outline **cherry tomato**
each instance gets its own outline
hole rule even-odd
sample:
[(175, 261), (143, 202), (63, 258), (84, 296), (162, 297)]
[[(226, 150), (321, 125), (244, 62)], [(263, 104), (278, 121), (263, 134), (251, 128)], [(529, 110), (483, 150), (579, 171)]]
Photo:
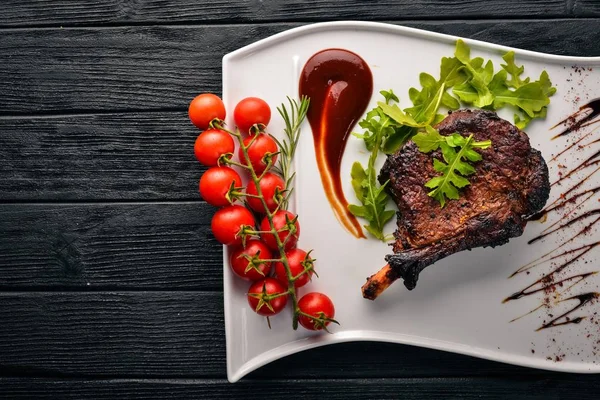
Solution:
[(210, 93), (204, 93), (206, 94), (201, 94), (195, 97), (191, 102), (188, 109), (188, 114), (191, 121), (195, 126), (202, 130), (208, 129), (210, 123), (214, 118), (225, 119), (226, 113), (224, 104), (218, 96)]
[(245, 226), (254, 227), (255, 223), (252, 213), (246, 208), (240, 205), (231, 205), (218, 210), (213, 217), (211, 223), (211, 228), (216, 239), (221, 243), (227, 245), (238, 245), (242, 243), (242, 238), (240, 234), (241, 229)]
[(199, 190), (203, 199), (210, 204), (219, 207), (231, 204), (226, 196), (233, 182), (234, 187), (240, 187), (242, 182), (240, 176), (236, 171), (229, 167), (221, 166), (223, 167), (210, 167), (202, 176), (199, 183)]
[(250, 128), (255, 124), (263, 124), (266, 126), (270, 122), (271, 112), (269, 105), (262, 99), (255, 97), (249, 97), (240, 101), (236, 106), (234, 110), (234, 120), (237, 126), (242, 133), (249, 133)]
[[(264, 132), (259, 134), (256, 138), (250, 137), (244, 138), (244, 145), (247, 146), (253, 140), (248, 149), (248, 156), (251, 163), (257, 174), (261, 173), (266, 169), (267, 165), (264, 161), (264, 156), (268, 153), (275, 154), (271, 157), (272, 161), (271, 165), (274, 165), (277, 159), (277, 155), (275, 153), (278, 151), (278, 146), (274, 139)], [(243, 152), (240, 147), (238, 151), (238, 158), (245, 164), (245, 160)]]
[[(272, 212), (277, 208), (278, 204), (277, 194), (285, 189), (285, 183), (281, 177), (273, 173), (267, 172), (261, 179), (259, 184), (263, 196), (266, 202), (268, 209)], [(259, 213), (265, 213), (264, 207), (262, 201), (258, 198), (250, 197), (246, 197), (246, 200), (251, 209)], [(252, 180), (246, 187), (246, 193), (252, 195), (257, 195), (257, 187)]]
[[(335, 311), (334, 306), (329, 297), (321, 293), (316, 292), (312, 292), (305, 295), (299, 300), (298, 305), (299, 310), (302, 312), (317, 318), (322, 318), (333, 319), (335, 315)], [(300, 314), (298, 322), (304, 327), (309, 330), (320, 330), (325, 328), (332, 321), (320, 321)]]
[(287, 303), (288, 295), (276, 296), (280, 294), (284, 293), (288, 290), (279, 281), (273, 278), (266, 278), (252, 284), (248, 291), (248, 302), (251, 308), (260, 315), (267, 316), (271, 316), (281, 312)]
[(226, 132), (215, 129), (208, 129), (201, 133), (196, 139), (194, 147), (194, 152), (196, 157), (199, 162), (206, 166), (216, 166), (220, 157), (224, 154), (229, 153), (233, 153), (235, 147), (233, 138)]
[[(245, 248), (240, 246), (232, 251), (230, 258), (230, 266), (235, 274), (245, 280), (255, 281), (263, 279), (269, 274), (271, 267), (271, 262), (267, 261), (261, 261), (259, 260), (272, 259), (272, 253), (265, 243), (256, 239), (251, 239), (246, 242)], [(245, 256), (251, 257), (255, 262), (248, 260)]]
[[(294, 223), (291, 223), (296, 217), (296, 215), (288, 211), (282, 210), (278, 210), (273, 216), (274, 229), (279, 230), (287, 228), (277, 233), (281, 241), (285, 243), (285, 251), (294, 248), (300, 235), (300, 225), (297, 219)], [(278, 250), (277, 242), (273, 232), (261, 233), (262, 238), (271, 249)], [(270, 225), (266, 216), (262, 221), (260, 227), (260, 231), (270, 231)], [(288, 227), (288, 219), (291, 222)]]
[[(299, 288), (305, 285), (310, 281), (314, 272), (312, 268), (305, 273), (305, 267), (310, 268), (312, 267), (313, 261), (311, 257), (303, 250), (296, 248), (285, 252), (292, 276), (297, 278), (294, 282), (294, 287)], [(275, 276), (280, 282), (286, 286), (289, 284), (284, 264), (278, 261), (275, 265)]]

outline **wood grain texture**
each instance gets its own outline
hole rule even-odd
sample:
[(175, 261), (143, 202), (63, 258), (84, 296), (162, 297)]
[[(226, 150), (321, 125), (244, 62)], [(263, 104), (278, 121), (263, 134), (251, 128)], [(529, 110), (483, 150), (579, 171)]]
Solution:
[[(239, 0), (206, 2), (190, 0), (39, 0), (32, 2), (4, 0), (0, 16), (0, 203), (0, 276), (0, 398), (209, 399), (297, 398), (402, 398), (461, 399), (478, 398), (575, 399), (596, 398), (600, 387), (599, 377), (544, 372), (415, 347), (380, 343), (347, 343), (306, 351), (269, 364), (234, 386), (226, 382), (221, 250), (208, 229), (213, 208), (196, 200), (200, 168), (190, 152), (196, 133), (184, 114), (190, 99), (200, 91), (221, 92), (221, 56), (239, 47), (306, 22), (347, 19), (394, 20), (410, 26), (555, 54), (600, 55), (599, 19), (547, 19), (600, 16), (596, 2), (589, 0), (537, 0), (480, 2), (468, 0), (417, 0), (358, 2)], [(129, 203), (148, 200), (171, 201), (162, 203)], [(45, 202), (74, 201), (70, 204), (50, 204)], [(32, 201), (40, 204), (7, 204)]]
[[(223, 377), (225, 373), (225, 339), (223, 331), (222, 266), (221, 249), (210, 236), (209, 225), (212, 208), (204, 203), (172, 203), (168, 204), (144, 204), (2, 205), (0, 211), (0, 289), (12, 291), (0, 295), (0, 373), (29, 372), (60, 375), (97, 376)], [(455, 376), (494, 375), (515, 373), (530, 374), (536, 371), (444, 352), (399, 345), (372, 343), (349, 343), (308, 351), (280, 360), (257, 371), (253, 377), (308, 377)], [(176, 319), (168, 314), (182, 309), (189, 311)], [(174, 292), (137, 292), (138, 290), (178, 290)], [(198, 330), (213, 332), (211, 337), (197, 335)], [(24, 292), (31, 290), (51, 290), (56, 293)], [(122, 292), (103, 293), (97, 290), (118, 290)], [(58, 292), (63, 289), (92, 292)], [(156, 328), (169, 326), (163, 334)], [(195, 292), (208, 289), (215, 292)]]
[(223, 371), (225, 359), (222, 297), (220, 293), (165, 292), (151, 293), (58, 293), (0, 293), (0, 362), (3, 372), (26, 370), (55, 374), (126, 376), (168, 376), (172, 375), (193, 376), (212, 375)]
[(194, 142), (198, 132), (189, 121), (186, 112), (164, 113), (139, 113), (65, 116), (48, 118), (10, 118), (0, 119), (0, 174), (0, 200), (11, 201), (36, 200), (40, 201), (57, 200), (65, 201), (78, 200), (163, 200), (167, 199), (199, 200), (198, 181), (204, 169), (196, 160), (193, 153)]
[(210, 222), (214, 208), (205, 203), (134, 204), (0, 205), (0, 288), (13, 290), (74, 289), (86, 290), (115, 289), (153, 289), (222, 290), (222, 247), (211, 237)]
[[(83, 377), (141, 377), (188, 378), (225, 377), (225, 343), (222, 292), (104, 292), (74, 293), (56, 292), (52, 293), (0, 293), (0, 374), (24, 374)], [(408, 346), (379, 343), (345, 343), (306, 351), (275, 362), (251, 374), (250, 378), (355, 378), (378, 377), (498, 376), (514, 373), (524, 376), (541, 373), (537, 371), (454, 354)], [(548, 377), (560, 374), (543, 373)], [(269, 333), (265, 323), (265, 334)]]
[(493, 378), (489, 379), (459, 378), (417, 379), (367, 379), (309, 380), (242, 381), (232, 385), (223, 380), (63, 380), (8, 378), (0, 378), (0, 391), (14, 399), (34, 398), (39, 399), (59, 398), (64, 399), (78, 399), (83, 398), (106, 399), (123, 398), (132, 400), (139, 399), (243, 399), (247, 400), (282, 399), (331, 399), (336, 400), (359, 399), (439, 399), (443, 400), (460, 399), (525, 399), (529, 400), (568, 399), (578, 400), (595, 398), (600, 388), (600, 382), (592, 376), (574, 376), (564, 375), (559, 378)]
[[(0, 67), (0, 115), (29, 114), (33, 113), (153, 110), (176, 110), (185, 111), (190, 100), (199, 92), (221, 92), (221, 59), (224, 54), (257, 40), (299, 25), (286, 23), (258, 25), (180, 26), (105, 28), (7, 30), (0, 35), (0, 54), (4, 55)], [(558, 54), (581, 55), (600, 55), (600, 41), (596, 40), (599, 19), (570, 19), (547, 21), (514, 21), (492, 20), (488, 21), (406, 22), (404, 25), (522, 48)]]
[(445, 1), (441, 0), (380, 0), (367, 2), (355, 0), (346, 1), (342, 3), (323, 0), (292, 0), (283, 2), (275, 0), (258, 1), (254, 0), (219, 0), (208, 2), (189, 0), (90, 0), (78, 1), (76, 5), (67, 0), (39, 0), (35, 2), (25, 2), (17, 0), (5, 0), (3, 4), (5, 8), (0, 16), (0, 26), (57, 26), (147, 23), (200, 22), (224, 22), (229, 23), (283, 21), (307, 21), (351, 19), (378, 20), (421, 18), (516, 17), (547, 17), (568, 15), (567, 0), (530, 0), (515, 2), (508, 0), (485, 2), (462, 0)]
[(585, 17), (594, 16), (600, 16), (600, 2), (596, 0), (572, 0), (572, 13), (577, 16), (587, 16)]

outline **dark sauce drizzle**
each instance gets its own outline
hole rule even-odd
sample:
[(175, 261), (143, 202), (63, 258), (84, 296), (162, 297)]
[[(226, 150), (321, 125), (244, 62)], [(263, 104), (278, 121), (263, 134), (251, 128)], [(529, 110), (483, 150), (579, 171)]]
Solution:
[[(576, 132), (583, 127), (590, 126), (600, 122), (600, 118), (596, 119), (600, 114), (600, 98), (580, 107), (578, 111), (561, 121), (552, 128), (553, 129), (562, 124), (566, 124), (566, 128), (560, 133), (552, 138), (553, 140), (567, 135)], [(600, 166), (579, 180), (556, 200), (544, 209), (528, 218), (530, 220), (539, 220), (550, 212), (555, 211), (563, 207), (569, 203), (573, 203), (586, 194), (588, 195), (581, 204), (582, 204), (600, 189), (600, 186), (580, 193), (571, 194), (581, 186), (593, 175), (600, 169)], [(600, 150), (598, 150), (572, 170), (561, 176), (551, 185), (554, 186), (565, 181), (575, 173), (592, 166), (600, 164)], [(563, 154), (576, 146), (587, 147), (593, 144), (600, 142), (600, 138), (594, 140), (586, 144), (581, 145), (580, 143), (594, 132), (590, 131), (565, 149), (552, 158), (551, 162), (556, 160), (558, 156)], [(589, 110), (588, 114), (584, 113)], [(584, 117), (580, 118), (582, 114)]]
[[(570, 204), (575, 205), (574, 209), (566, 212), (555, 222), (542, 231), (540, 235), (529, 240), (527, 244), (532, 244), (558, 232), (564, 231), (578, 222), (586, 222), (582, 229), (574, 231), (572, 235), (552, 250), (514, 272), (510, 277), (528, 271), (541, 265), (564, 257), (566, 259), (550, 272), (523, 289), (506, 298), (503, 303), (542, 292), (547, 293), (552, 292), (569, 283), (565, 291), (595, 275), (598, 271), (582, 273), (570, 276), (557, 280), (557, 275), (579, 260), (596, 246), (600, 245), (600, 241), (587, 244), (571, 250), (567, 250), (554, 254), (565, 245), (586, 234), (600, 221), (600, 208), (593, 209), (573, 217), (574, 212), (592, 198), (596, 193), (600, 192), (600, 186), (582, 191), (577, 191), (587, 180), (600, 170), (600, 150), (598, 150), (574, 168), (561, 176), (551, 184), (553, 187), (573, 178), (574, 174), (590, 167), (598, 166), (578, 180), (557, 199), (543, 210), (529, 217), (528, 220), (540, 220), (549, 214), (560, 210)], [(551, 139), (553, 140), (568, 135), (581, 129), (600, 122), (600, 97), (583, 106), (577, 111), (554, 126), (565, 125), (565, 129)], [(542, 325), (537, 331), (553, 327), (562, 326), (569, 324), (577, 324), (583, 321), (585, 317), (569, 318), (572, 313), (599, 298), (600, 293), (590, 292), (558, 301), (563, 302), (577, 300), (578, 304), (566, 312)], [(549, 162), (554, 162), (561, 155), (577, 146), (581, 148), (587, 147), (600, 142), (600, 138), (581, 144), (586, 139), (594, 133), (600, 126), (587, 133), (552, 158)], [(545, 305), (543, 304), (526, 314), (511, 321), (512, 322), (536, 311)]]
[[(569, 116), (552, 127), (552, 129), (562, 124), (566, 124), (566, 128), (560, 133), (551, 138), (555, 139), (559, 137), (565, 136), (579, 129), (593, 124), (599, 121), (594, 119), (600, 115), (600, 98), (592, 101), (591, 102), (580, 107), (579, 110)], [(578, 119), (582, 114), (585, 117)], [(589, 114), (585, 113), (589, 111)]]
[[(550, 273), (550, 274), (539, 279), (524, 289), (506, 298), (503, 303), (513, 300), (516, 300), (526, 296), (532, 295), (536, 293), (550, 289), (557, 286), (562, 286), (567, 282), (576, 281), (567, 287), (570, 288), (583, 281), (589, 276), (596, 274), (598, 272), (589, 272), (576, 275), (557, 281), (552, 281), (551, 279), (552, 275), (560, 271), (557, 270), (567, 268), (565, 267), (560, 267)], [(536, 288), (533, 287), (540, 284), (540, 287)]]
[[(554, 202), (549, 206), (545, 209), (529, 217), (528, 220), (532, 221), (535, 220), (540, 220), (549, 213), (553, 211), (557, 211), (565, 207), (566, 205), (576, 203), (578, 199), (586, 195), (588, 196), (581, 202), (583, 203), (591, 197), (600, 190), (600, 186), (594, 188), (586, 190), (580, 193), (574, 195), (566, 200), (562, 198)], [(548, 228), (550, 228), (554, 226), (561, 221), (557, 221)]]
[(554, 249), (540, 257), (529, 263), (523, 266), (508, 277), (511, 278), (516, 275), (520, 273), (525, 272), (545, 263), (545, 262), (549, 262), (559, 258), (573, 254), (581, 251), (580, 253), (575, 255), (573, 259), (566, 262), (558, 268), (561, 268), (553, 271), (554, 272), (560, 272), (568, 266), (582, 257), (596, 246), (600, 244), (600, 241), (598, 241), (593, 243), (582, 246), (578, 248), (564, 251), (560, 253), (549, 258), (545, 258), (547, 257), (556, 251), (556, 249)]
[[(594, 292), (590, 292), (568, 298), (561, 301), (562, 302), (573, 300), (577, 300), (579, 303), (571, 309), (548, 322), (542, 325), (537, 331), (553, 327), (562, 326), (569, 324), (578, 324), (583, 321), (587, 317), (577, 317), (572, 319), (568, 316), (580, 308), (581, 308), (587, 304), (595, 301), (600, 297), (600, 293)], [(564, 321), (558, 321), (564, 318)]]
[[(558, 227), (541, 234), (528, 241), (528, 244), (532, 244), (554, 233), (562, 230), (580, 221), (586, 220), (590, 217), (600, 214), (600, 207), (586, 212), (569, 220), (563, 224)], [(574, 239), (580, 235), (584, 234), (590, 230), (600, 219), (600, 215), (590, 223), (589, 223), (574, 236), (570, 240)]]

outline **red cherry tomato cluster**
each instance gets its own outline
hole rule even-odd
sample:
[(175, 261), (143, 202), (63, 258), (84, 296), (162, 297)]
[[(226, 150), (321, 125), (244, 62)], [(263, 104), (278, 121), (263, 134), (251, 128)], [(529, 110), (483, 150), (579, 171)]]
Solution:
[[(265, 130), (271, 119), (271, 109), (264, 100), (254, 97), (241, 100), (234, 109), (234, 120), (238, 131), (231, 132), (224, 128), (223, 121), (226, 115), (225, 107), (220, 98), (212, 94), (202, 94), (193, 99), (189, 107), (189, 117), (193, 124), (203, 131), (195, 141), (194, 153), (199, 162), (208, 167), (200, 179), (199, 192), (205, 201), (219, 208), (213, 216), (211, 227), (214, 237), (222, 244), (230, 246), (230, 264), (232, 271), (237, 277), (252, 282), (247, 293), (248, 303), (257, 314), (268, 317), (276, 315), (283, 310), (291, 297), (296, 307), (294, 311), (300, 325), (310, 330), (324, 329), (333, 320), (335, 313), (333, 302), (323, 293), (308, 293), (297, 301), (297, 290), (308, 284), (314, 273), (314, 259), (305, 251), (296, 247), (300, 234), (298, 216), (282, 207), (287, 187), (282, 177), (269, 169), (276, 163), (279, 149), (277, 143)], [(246, 187), (242, 187), (242, 176), (229, 165), (237, 165), (249, 173), (249, 182)], [(234, 161), (235, 142), (233, 136), (238, 139), (239, 149)]]

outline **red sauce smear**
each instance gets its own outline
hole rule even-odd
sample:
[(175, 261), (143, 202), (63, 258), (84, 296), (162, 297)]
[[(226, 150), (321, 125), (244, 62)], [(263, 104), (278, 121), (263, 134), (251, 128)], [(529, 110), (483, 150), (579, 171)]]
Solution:
[(313, 133), (316, 159), (325, 193), (337, 219), (350, 233), (359, 238), (365, 238), (359, 221), (347, 210), (348, 202), (343, 193), (340, 175), (340, 167), (348, 136), (356, 123), (365, 112), (373, 92), (373, 78), (369, 67), (365, 61), (355, 53), (342, 49), (327, 49), (314, 54), (306, 63), (301, 73), (299, 89), (301, 96), (305, 95), (309, 97), (311, 102), (307, 115)]

